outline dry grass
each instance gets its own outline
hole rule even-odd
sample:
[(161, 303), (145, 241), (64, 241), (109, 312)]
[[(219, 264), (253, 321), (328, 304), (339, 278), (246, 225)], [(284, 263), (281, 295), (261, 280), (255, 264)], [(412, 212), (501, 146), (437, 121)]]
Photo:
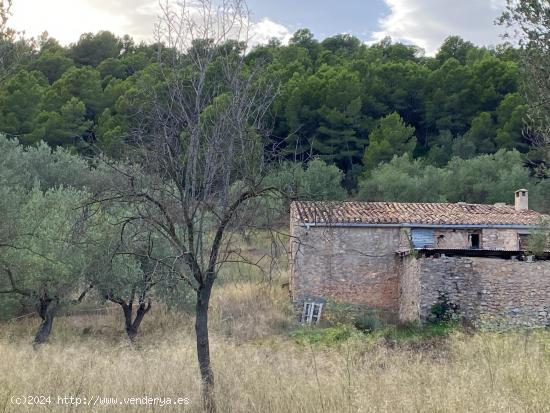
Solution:
[[(330, 346), (297, 344), (285, 332), (293, 327), (284, 291), (264, 284), (248, 282), (227, 284), (215, 291), (211, 318), (213, 363), (216, 375), (219, 412), (550, 412), (550, 332), (512, 333), (478, 333), (472, 337), (458, 332), (433, 346), (392, 346), (368, 337), (354, 337), (340, 344)], [(63, 317), (56, 325), (51, 342), (36, 351), (29, 345), (36, 319), (0, 326), (0, 412), (50, 411), (57, 412), (127, 412), (200, 411), (198, 373), (196, 363), (192, 319), (188, 316), (172, 314), (157, 307), (143, 327), (140, 345), (132, 348), (123, 338), (121, 319), (118, 312), (99, 316)], [(168, 397), (189, 397), (192, 403), (187, 407), (134, 406), (50, 406), (46, 408), (16, 407), (10, 403), (10, 397), (18, 395), (52, 395), (56, 399), (58, 395), (117, 397), (147, 396)]]

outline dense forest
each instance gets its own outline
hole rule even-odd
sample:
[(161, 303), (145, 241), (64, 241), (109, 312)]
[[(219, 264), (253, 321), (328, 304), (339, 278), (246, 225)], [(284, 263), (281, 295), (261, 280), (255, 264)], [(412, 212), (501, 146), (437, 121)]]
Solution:
[[(428, 57), (417, 47), (385, 40), (370, 47), (351, 35), (338, 35), (318, 41), (308, 29), (301, 29), (295, 33), (287, 46), (274, 41), (251, 50), (245, 59), (250, 66), (262, 65), (265, 80), (279, 84), (279, 91), (271, 108), (272, 147), (287, 160), (304, 162), (317, 158), (340, 169), (347, 196), (378, 200), (474, 201), (479, 202), (510, 201), (510, 193), (516, 186), (527, 186), (534, 190), (535, 206), (543, 207), (545, 193), (549, 192), (544, 172), (544, 154), (534, 146), (524, 127), (526, 105), (521, 88), (521, 72), (518, 50), (506, 45), (491, 49), (479, 47), (456, 36), (447, 37), (435, 57)], [(64, 47), (46, 34), (32, 41), (13, 40), (11, 46), (19, 52), (18, 64), (0, 83), (0, 131), (24, 144), (35, 144), (43, 140), (52, 147), (64, 146), (85, 154), (94, 146), (115, 157), (122, 157), (124, 144), (144, 110), (154, 110), (146, 107), (146, 85), (163, 75), (157, 56), (167, 50), (158, 44), (135, 44), (129, 36), (119, 38), (108, 32), (83, 34), (75, 44)], [(225, 47), (236, 53), (242, 52), (238, 43), (228, 43)], [(425, 174), (431, 175), (438, 186), (427, 193), (432, 184)], [(465, 168), (465, 175), (452, 172), (455, 168)], [(334, 188), (335, 197), (341, 198), (342, 190)], [(444, 183), (451, 174), (456, 181)]]
[[(287, 160), (304, 162), (317, 158), (338, 168), (342, 175), (342, 185), (350, 196), (358, 196), (362, 199), (416, 201), (509, 201), (511, 191), (517, 186), (530, 186), (534, 191), (536, 205), (542, 208), (548, 183), (538, 184), (544, 177), (544, 156), (533, 144), (524, 127), (526, 106), (521, 88), (521, 74), (518, 50), (505, 45), (492, 49), (479, 47), (456, 36), (447, 37), (435, 57), (426, 57), (421, 49), (386, 39), (369, 47), (351, 35), (338, 35), (318, 41), (308, 29), (301, 29), (295, 33), (287, 46), (274, 41), (255, 48), (247, 54), (248, 65), (262, 65), (264, 79), (279, 84), (279, 92), (271, 109), (272, 147)], [(162, 76), (157, 56), (165, 50), (160, 44), (135, 44), (129, 36), (119, 38), (108, 32), (83, 34), (77, 43), (64, 47), (46, 34), (34, 41), (12, 41), (20, 56), (17, 66), (5, 77), (0, 86), (0, 131), (24, 144), (35, 144), (43, 140), (51, 146), (69, 147), (85, 154), (92, 145), (116, 157), (122, 157), (123, 145), (146, 105), (145, 85)], [(451, 173), (456, 181), (462, 178), (451, 170), (458, 167), (473, 171), (468, 182), (446, 182), (448, 187), (426, 192), (433, 185), (422, 178), (428, 170), (439, 183)], [(238, 53), (240, 45), (231, 43), (225, 46)], [(335, 197), (341, 198), (342, 190), (334, 188)], [(489, 183), (508, 180), (495, 188)], [(403, 191), (396, 190), (395, 185), (409, 188)], [(476, 165), (488, 171), (476, 171)], [(391, 168), (381, 165), (390, 162)]]

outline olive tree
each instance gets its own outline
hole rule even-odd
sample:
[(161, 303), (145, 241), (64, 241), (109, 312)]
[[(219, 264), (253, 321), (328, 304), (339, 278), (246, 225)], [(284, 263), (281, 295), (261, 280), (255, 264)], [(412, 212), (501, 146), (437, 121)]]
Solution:
[(541, 256), (545, 254), (550, 253), (550, 220), (546, 219), (543, 219), (535, 230), (533, 230), (529, 236), (528, 241), (527, 247), (529, 252), (534, 255)]
[(42, 321), (34, 342), (39, 343), (46, 341), (51, 331), (55, 315), (61, 307), (82, 300), (91, 287), (85, 278), (97, 268), (97, 254), (91, 253), (97, 246), (96, 240), (106, 232), (104, 223), (91, 208), (82, 208), (82, 202), (90, 197), (90, 190), (101, 186), (107, 175), (98, 168), (92, 168), (85, 160), (62, 149), (53, 151), (43, 143), (35, 147), (25, 148), (14, 139), (10, 140), (0, 134), (0, 287), (1, 297), (12, 295), (23, 297), (26, 303), (35, 307)]
[(167, 265), (148, 257), (158, 257), (163, 243), (151, 235), (151, 231), (136, 223), (126, 223), (121, 231), (128, 208), (120, 205), (90, 205), (85, 203), (112, 178), (102, 164), (91, 165), (90, 161), (62, 149), (53, 150), (43, 143), (35, 147), (24, 147), (17, 141), (0, 136), (0, 287), (3, 297), (9, 294), (23, 297), (26, 303), (35, 306), (43, 321), (35, 340), (38, 344), (46, 340), (51, 331), (55, 315), (62, 306), (81, 301), (93, 287), (101, 297), (121, 305), (124, 315), (126, 333), (131, 340), (135, 339), (144, 316), (151, 308), (152, 290), (167, 272)]
[(101, 270), (90, 275), (90, 282), (96, 289), (102, 299), (118, 304), (123, 312), (125, 333), (132, 343), (136, 338), (141, 324), (146, 314), (150, 311), (152, 304), (151, 291), (155, 283), (155, 268), (142, 268), (142, 262), (130, 256), (126, 256), (115, 254), (104, 257), (109, 259), (103, 261)]
[(54, 318), (61, 307), (68, 304), (81, 301), (90, 289), (84, 282), (84, 273), (90, 270), (91, 263), (88, 257), (85, 240), (87, 213), (77, 208), (84, 196), (81, 191), (64, 187), (42, 191), (38, 186), (29, 191), (19, 188), (8, 190), (0, 188), (2, 195), (9, 193), (9, 198), (4, 198), (0, 214), (9, 227), (6, 238), (0, 242), (0, 294), (16, 294), (24, 297), (27, 303), (34, 306), (42, 321), (34, 339), (36, 344), (41, 344), (47, 340), (52, 329)]
[(149, 230), (138, 222), (125, 222), (125, 216), (128, 216), (128, 210), (115, 205), (107, 210), (103, 209), (99, 212), (104, 229), (94, 242), (95, 248), (94, 256), (95, 266), (95, 271), (88, 271), (86, 278), (88, 283), (94, 287), (100, 298), (120, 305), (124, 318), (124, 326), (127, 336), (131, 342), (135, 341), (145, 315), (151, 310), (156, 288), (170, 281), (172, 259), (167, 251), (164, 239), (159, 239), (153, 231)]

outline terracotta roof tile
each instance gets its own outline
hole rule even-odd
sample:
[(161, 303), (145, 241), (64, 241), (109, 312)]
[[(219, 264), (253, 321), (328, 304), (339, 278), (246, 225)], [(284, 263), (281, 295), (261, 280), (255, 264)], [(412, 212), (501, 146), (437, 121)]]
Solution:
[(305, 223), (353, 223), (376, 224), (419, 224), (452, 225), (538, 225), (543, 215), (533, 210), (521, 211), (516, 211), (514, 206), (502, 204), (489, 205), (485, 204), (450, 203), (408, 203), (386, 202), (319, 202), (301, 201), (291, 203), (291, 216), (294, 221)]

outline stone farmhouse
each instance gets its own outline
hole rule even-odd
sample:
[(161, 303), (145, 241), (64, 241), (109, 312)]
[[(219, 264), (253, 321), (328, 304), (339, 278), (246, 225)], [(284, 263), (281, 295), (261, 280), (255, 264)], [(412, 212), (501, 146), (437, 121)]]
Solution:
[(427, 320), (434, 305), (444, 297), (457, 308), (460, 316), (476, 324), (550, 326), (550, 261), (547, 254), (534, 258), (525, 252), (528, 234), (540, 224), (544, 216), (528, 208), (528, 192), (523, 188), (515, 193), (515, 205), (497, 204), (367, 202), (294, 202), (291, 206), (290, 228), (291, 240), (290, 252), (291, 262), (290, 292), (295, 307), (305, 323), (316, 322), (322, 317), (323, 307), (330, 300), (352, 304), (383, 313), (388, 318), (402, 322)]

